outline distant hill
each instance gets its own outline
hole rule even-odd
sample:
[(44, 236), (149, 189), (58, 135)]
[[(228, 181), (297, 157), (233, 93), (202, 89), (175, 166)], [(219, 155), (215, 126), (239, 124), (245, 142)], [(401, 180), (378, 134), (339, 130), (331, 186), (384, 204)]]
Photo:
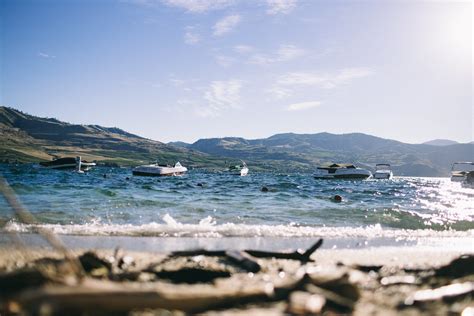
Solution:
[(57, 157), (81, 155), (85, 160), (96, 160), (102, 163), (125, 165), (134, 165), (157, 160), (161, 162), (173, 163), (178, 160), (187, 166), (191, 167), (223, 170), (225, 166), (243, 159), (247, 162), (251, 171), (263, 170), (270, 172), (312, 172), (319, 164), (331, 162), (348, 162), (374, 170), (375, 163), (390, 163), (396, 175), (417, 176), (448, 176), (453, 161), (474, 161), (474, 144), (450, 144), (442, 146), (435, 146), (431, 144), (410, 144), (359, 133), (354, 133), (337, 135), (328, 133), (304, 134), (284, 133), (265, 138), (252, 140), (236, 137), (201, 139), (192, 144), (181, 142), (173, 142), (166, 144), (131, 134), (118, 128), (111, 128), (94, 125), (81, 125), (65, 123), (56, 119), (36, 117), (11, 108), (0, 107), (0, 161), (36, 162)]
[(65, 123), (53, 118), (43, 118), (30, 115), (9, 107), (0, 107), (0, 161), (32, 162), (48, 160), (58, 157), (81, 155), (86, 160), (96, 160), (104, 163), (126, 165), (133, 165), (157, 160), (162, 162), (173, 163), (178, 160), (189, 166), (202, 166), (223, 165), (223, 159), (212, 157), (206, 154), (165, 144), (160, 142), (144, 138), (124, 131), (118, 128), (110, 128), (97, 125), (81, 125)]
[(446, 139), (437, 139), (429, 141), (422, 143), (426, 145), (441, 146), (446, 146), (450, 145), (459, 144), (458, 142)]
[(172, 146), (184, 148), (187, 148), (191, 146), (191, 144), (179, 141), (174, 141), (176, 142), (168, 142), (167, 144)]
[(409, 144), (359, 133), (337, 135), (328, 133), (306, 134), (285, 133), (274, 135), (268, 138), (251, 140), (235, 137), (202, 139), (186, 147), (214, 155), (237, 158), (246, 160), (248, 164), (257, 163), (277, 168), (282, 171), (298, 170), (305, 171), (314, 169), (317, 165), (328, 162), (349, 162), (372, 169), (376, 163), (390, 163), (396, 175), (423, 176), (448, 176), (453, 161), (472, 160), (474, 156), (474, 144), (457, 144), (444, 146), (420, 145)]

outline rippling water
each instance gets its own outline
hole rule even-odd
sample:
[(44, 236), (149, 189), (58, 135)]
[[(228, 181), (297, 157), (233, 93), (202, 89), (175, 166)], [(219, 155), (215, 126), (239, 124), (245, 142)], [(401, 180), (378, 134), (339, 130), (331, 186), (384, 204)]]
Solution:
[[(461, 187), (459, 183), (453, 183), (447, 178), (397, 178), (390, 180), (347, 181), (343, 180), (315, 180), (308, 174), (275, 174), (251, 173), (246, 177), (238, 177), (220, 173), (209, 173), (194, 171), (180, 177), (153, 178), (132, 176), (129, 168), (96, 168), (84, 175), (68, 171), (47, 170), (33, 165), (0, 165), (0, 171), (25, 205), (42, 224), (61, 234), (86, 235), (157, 236), (193, 236), (210, 237), (233, 236), (280, 236), (373, 237), (474, 236), (474, 190)], [(25, 232), (33, 231), (34, 227), (20, 224), (14, 219), (6, 202), (0, 198), (0, 224), (3, 230)], [(336, 193), (344, 198), (340, 204), (331, 199)], [(268, 192), (260, 191), (263, 186), (269, 188)]]

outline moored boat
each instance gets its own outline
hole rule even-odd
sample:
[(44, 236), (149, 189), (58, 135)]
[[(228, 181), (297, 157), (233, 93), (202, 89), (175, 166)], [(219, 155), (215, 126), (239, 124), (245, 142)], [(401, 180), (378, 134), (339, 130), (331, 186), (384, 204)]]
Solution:
[(249, 170), (245, 162), (241, 160), (242, 164), (230, 166), (228, 170), (230, 173), (234, 175), (245, 176), (247, 175)]
[(146, 165), (136, 167), (132, 170), (133, 175), (144, 176), (174, 176), (181, 175), (187, 172), (187, 168), (181, 165), (178, 161), (174, 166), (166, 165), (159, 165), (158, 163)]
[(314, 174), (314, 179), (367, 179), (373, 174), (368, 170), (357, 167), (351, 164), (330, 164), (332, 165), (318, 167)]
[(59, 158), (52, 161), (40, 162), (40, 166), (50, 169), (70, 170), (73, 169), (80, 171), (88, 171), (91, 167), (96, 166), (96, 163), (82, 160), (80, 156), (74, 157), (69, 157)]
[(456, 162), (452, 165), (451, 172), (451, 181), (458, 182), (462, 182), (462, 181), (466, 180), (467, 175), (470, 171), (474, 171), (474, 162)]
[(373, 175), (373, 178), (376, 179), (390, 179), (393, 177), (393, 173), (391, 169), (391, 165), (389, 164), (376, 164), (376, 169)]

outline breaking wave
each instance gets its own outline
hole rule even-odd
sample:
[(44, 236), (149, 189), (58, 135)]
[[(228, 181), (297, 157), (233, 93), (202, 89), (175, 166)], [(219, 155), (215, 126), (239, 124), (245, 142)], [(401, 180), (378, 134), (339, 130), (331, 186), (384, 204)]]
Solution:
[(46, 228), (57, 234), (64, 235), (95, 236), (125, 236), (148, 237), (205, 237), (210, 238), (233, 237), (314, 237), (337, 238), (402, 238), (406, 239), (415, 238), (445, 238), (449, 237), (460, 238), (474, 238), (474, 229), (462, 231), (452, 230), (439, 231), (430, 229), (397, 229), (385, 228), (378, 224), (361, 227), (355, 227), (301, 226), (293, 224), (281, 225), (254, 225), (229, 223), (217, 224), (216, 220), (209, 216), (202, 219), (196, 224), (181, 223), (168, 214), (164, 214), (160, 223), (154, 222), (139, 225), (127, 224), (116, 224), (102, 223), (100, 219), (83, 224), (44, 224), (32, 225), (22, 224), (15, 221), (8, 222), (3, 228), (5, 232), (28, 233), (35, 233), (41, 228)]

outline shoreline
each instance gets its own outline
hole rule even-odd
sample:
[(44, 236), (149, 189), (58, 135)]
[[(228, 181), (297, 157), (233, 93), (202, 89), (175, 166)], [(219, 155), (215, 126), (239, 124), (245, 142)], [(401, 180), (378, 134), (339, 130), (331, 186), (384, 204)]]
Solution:
[[(375, 238), (324, 238), (323, 244), (313, 256), (316, 260), (330, 264), (341, 262), (348, 264), (372, 264), (405, 266), (410, 265), (432, 267), (447, 263), (455, 257), (465, 254), (473, 253), (474, 238), (425, 238), (419, 239)], [(213, 251), (222, 250), (241, 251), (245, 249), (272, 251), (283, 251), (301, 249), (307, 249), (319, 238), (288, 237), (225, 237), (221, 238), (197, 237), (139, 237), (117, 236), (82, 236), (58, 235), (68, 250), (76, 252), (92, 249), (103, 252), (109, 252), (119, 248), (127, 252), (139, 254), (154, 254), (162, 256), (175, 251), (186, 251), (198, 249), (203, 249)], [(27, 250), (37, 252), (42, 255), (55, 253), (49, 244), (38, 234), (13, 234), (0, 233), (0, 253), (8, 254), (9, 250), (17, 251), (25, 245)]]

